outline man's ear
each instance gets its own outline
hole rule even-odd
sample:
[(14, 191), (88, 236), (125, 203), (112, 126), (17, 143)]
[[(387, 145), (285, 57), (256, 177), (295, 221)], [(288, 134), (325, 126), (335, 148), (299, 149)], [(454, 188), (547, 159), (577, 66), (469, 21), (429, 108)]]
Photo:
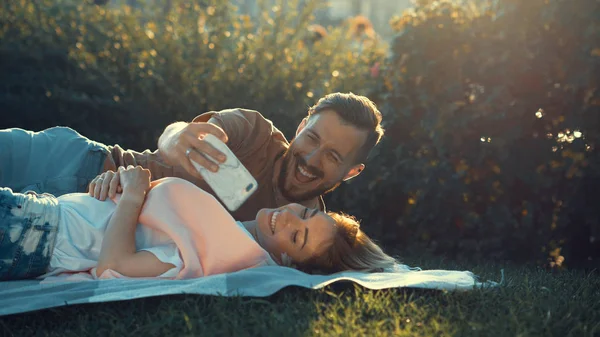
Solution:
[(355, 177), (361, 173), (364, 170), (365, 166), (365, 165), (361, 163), (362, 164), (358, 164), (352, 167), (343, 179), (343, 181), (346, 181), (351, 179)]
[(309, 116), (308, 116), (304, 118), (298, 126), (296, 132), (296, 136), (305, 128), (308, 121)]

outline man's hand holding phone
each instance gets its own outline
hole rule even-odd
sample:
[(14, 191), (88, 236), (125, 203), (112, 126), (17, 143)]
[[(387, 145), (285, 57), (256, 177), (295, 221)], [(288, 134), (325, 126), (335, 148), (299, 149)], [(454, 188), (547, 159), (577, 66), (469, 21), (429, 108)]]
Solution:
[(207, 134), (203, 139), (226, 156), (226, 161), (220, 164), (220, 168), (218, 172), (211, 171), (202, 166), (191, 159), (192, 163), (207, 183), (227, 208), (231, 211), (235, 211), (257, 190), (258, 185), (256, 180), (235, 155), (221, 140), (211, 134)]
[[(192, 163), (192, 161), (212, 172), (217, 172), (220, 164), (226, 162), (226, 155), (217, 149), (203, 138), (207, 135), (212, 135), (226, 144), (228, 140), (227, 134), (218, 126), (208, 122), (188, 123), (181, 122), (170, 125), (168, 130), (159, 140), (159, 149), (163, 157), (169, 164), (182, 166), (187, 172), (196, 177), (203, 178)], [(209, 158), (215, 159), (213, 162)]]

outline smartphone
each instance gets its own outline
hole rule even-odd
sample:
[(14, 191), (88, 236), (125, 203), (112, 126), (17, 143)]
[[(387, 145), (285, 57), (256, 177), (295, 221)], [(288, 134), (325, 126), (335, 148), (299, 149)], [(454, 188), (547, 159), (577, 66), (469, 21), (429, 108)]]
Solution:
[(229, 147), (215, 136), (211, 134), (207, 134), (203, 139), (221, 152), (226, 156), (226, 161), (220, 164), (212, 158), (207, 156), (207, 158), (219, 166), (218, 172), (213, 172), (200, 165), (191, 159), (191, 162), (229, 211), (235, 211), (258, 189), (258, 183), (229, 148)]

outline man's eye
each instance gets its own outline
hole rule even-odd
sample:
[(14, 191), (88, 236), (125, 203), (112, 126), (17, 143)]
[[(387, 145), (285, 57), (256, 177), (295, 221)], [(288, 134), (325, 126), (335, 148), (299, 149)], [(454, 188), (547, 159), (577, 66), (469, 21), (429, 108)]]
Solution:
[(296, 231), (293, 236), (293, 243), (296, 243), (297, 239), (298, 231)]

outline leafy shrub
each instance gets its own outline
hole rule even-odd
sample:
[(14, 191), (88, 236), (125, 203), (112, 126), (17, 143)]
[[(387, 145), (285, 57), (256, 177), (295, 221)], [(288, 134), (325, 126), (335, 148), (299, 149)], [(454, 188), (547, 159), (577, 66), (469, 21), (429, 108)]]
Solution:
[(447, 1), (420, 1), (416, 8), (403, 14), (392, 22), (398, 33), (393, 45), (393, 57), (389, 60), (386, 78), (380, 85), (379, 102), (383, 110), (387, 134), (378, 153), (362, 177), (344, 187), (341, 193), (332, 195), (330, 205), (357, 213), (368, 220), (367, 228), (377, 228), (381, 238), (400, 246), (423, 245), (434, 251), (464, 256), (476, 255), (502, 259), (550, 261), (549, 265), (597, 263), (599, 256), (598, 198), (593, 188), (598, 188), (598, 138), (600, 107), (599, 85), (600, 27), (597, 21), (600, 3), (593, 1), (500, 0), (460, 6)]
[(0, 100), (3, 117), (0, 127), (20, 126), (32, 129), (39, 129), (59, 124), (71, 126), (92, 139), (139, 149), (156, 147), (156, 139), (167, 124), (176, 120), (188, 120), (205, 111), (236, 107), (253, 108), (272, 118), (288, 135), (292, 135), (301, 117), (305, 116), (308, 106), (327, 92), (352, 90), (363, 94), (377, 82), (370, 76), (369, 66), (384, 59), (385, 45), (360, 55), (352, 49), (343, 29), (333, 29), (323, 41), (312, 44), (307, 41), (308, 28), (320, 1), (277, 1), (275, 6), (264, 8), (260, 21), (253, 21), (249, 16), (239, 14), (228, 1), (206, 0), (201, 5), (183, 1), (172, 1), (169, 11), (140, 2), (138, 10), (126, 6), (114, 8), (70, 1), (41, 1), (21, 0), (10, 2), (0, 14), (0, 68), (4, 75)]

